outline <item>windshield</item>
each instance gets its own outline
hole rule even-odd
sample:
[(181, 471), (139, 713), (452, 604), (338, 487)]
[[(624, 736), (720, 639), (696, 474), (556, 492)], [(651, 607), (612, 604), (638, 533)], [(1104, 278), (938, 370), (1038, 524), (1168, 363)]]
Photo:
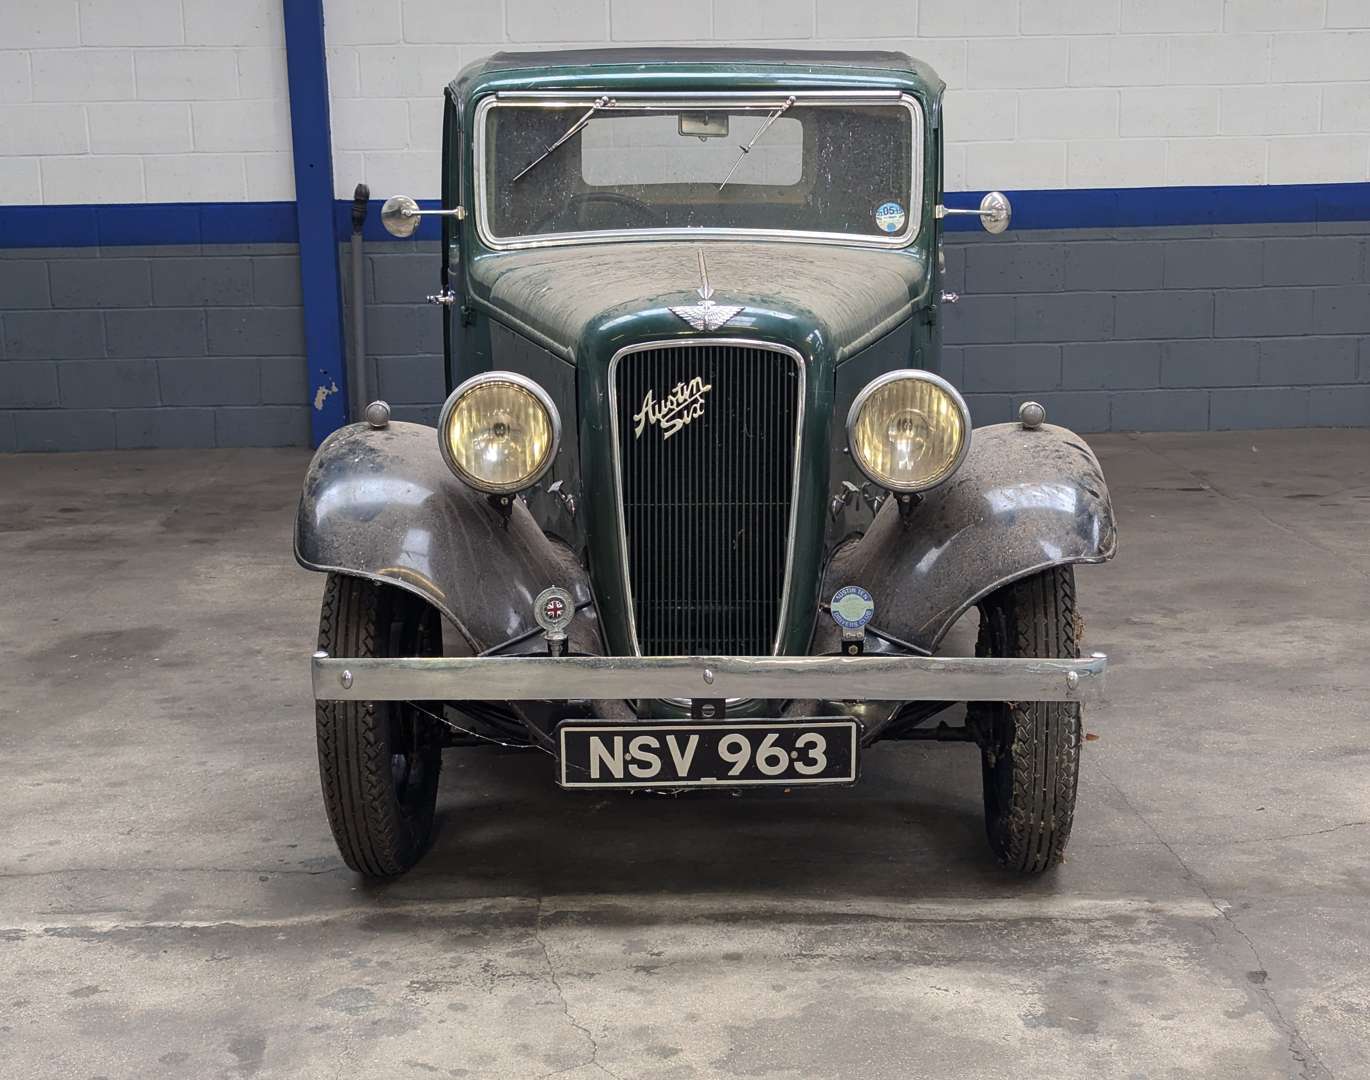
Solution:
[(543, 101), (487, 99), (478, 115), (476, 156), (478, 223), (486, 241), (496, 246), (529, 242), (570, 242), (629, 232), (646, 235), (730, 235), (746, 231), (793, 238), (832, 238), (894, 246), (909, 242), (917, 230), (921, 214), (921, 114), (915, 100), (890, 94), (871, 99), (808, 96), (798, 93), (688, 99), (594, 96)]

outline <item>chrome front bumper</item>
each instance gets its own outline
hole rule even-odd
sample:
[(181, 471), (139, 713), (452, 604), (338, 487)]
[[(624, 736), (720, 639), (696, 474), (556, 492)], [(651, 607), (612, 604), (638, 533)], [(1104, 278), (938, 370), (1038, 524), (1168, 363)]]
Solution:
[(318, 700), (477, 700), (794, 699), (910, 701), (1098, 701), (1102, 696), (1107, 659), (1100, 652), (1080, 659), (1050, 659), (892, 656), (738, 657), (612, 657), (336, 658), (316, 651), (312, 668), (314, 695)]

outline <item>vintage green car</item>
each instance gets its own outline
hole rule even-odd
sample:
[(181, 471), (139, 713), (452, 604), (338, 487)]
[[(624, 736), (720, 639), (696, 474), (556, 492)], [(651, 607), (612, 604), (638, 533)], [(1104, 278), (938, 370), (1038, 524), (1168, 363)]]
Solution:
[[(972, 741), (980, 748), (989, 845), (1006, 866), (1037, 873), (1060, 861), (1073, 820), (1084, 704), (1101, 694), (1106, 658), (1082, 654), (1072, 566), (1113, 557), (1115, 518), (1098, 461), (1084, 441), (1025, 402), (1016, 422), (973, 428), (965, 401), (940, 372), (944, 217), (974, 213), (991, 233), (1008, 226), (1009, 200), (993, 191), (972, 211), (942, 205), (942, 82), (928, 66), (899, 53), (626, 49), (495, 56), (470, 66), (446, 90), (441, 208), (390, 198), (381, 216), (395, 235), (412, 235), (424, 215), (439, 215), (448, 390), (437, 428), (391, 421), (384, 402), (324, 441), (307, 472), (294, 543), (299, 563), (327, 575), (313, 676), (319, 756), (327, 815), (346, 864), (368, 877), (397, 875), (417, 862), (433, 829), (442, 748), (487, 740), (538, 747), (551, 756), (547, 774), (566, 789), (845, 785), (857, 781), (860, 758), (879, 739)], [(980, 618), (975, 656), (937, 655), (949, 627), (974, 607)], [(965, 702), (964, 721), (931, 720)]]

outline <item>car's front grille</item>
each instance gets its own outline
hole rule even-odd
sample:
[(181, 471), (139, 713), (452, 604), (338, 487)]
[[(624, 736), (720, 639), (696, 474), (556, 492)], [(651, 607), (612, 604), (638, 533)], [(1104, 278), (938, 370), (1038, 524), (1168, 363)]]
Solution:
[(803, 372), (799, 355), (773, 347), (703, 340), (632, 349), (619, 354), (612, 375), (625, 558), (638, 646), (643, 655), (756, 655), (772, 653), (784, 605), (795, 474), (795, 452), (802, 412)]

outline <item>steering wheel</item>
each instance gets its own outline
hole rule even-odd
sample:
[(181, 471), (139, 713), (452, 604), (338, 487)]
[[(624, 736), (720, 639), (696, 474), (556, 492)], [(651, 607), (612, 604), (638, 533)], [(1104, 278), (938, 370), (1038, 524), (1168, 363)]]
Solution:
[(590, 191), (575, 193), (559, 208), (536, 223), (534, 232), (543, 232), (548, 225), (561, 218), (569, 217), (575, 213), (580, 206), (601, 203), (622, 207), (638, 215), (640, 219), (639, 227), (656, 226), (663, 226), (667, 223), (661, 214), (646, 203), (629, 195), (614, 191)]

